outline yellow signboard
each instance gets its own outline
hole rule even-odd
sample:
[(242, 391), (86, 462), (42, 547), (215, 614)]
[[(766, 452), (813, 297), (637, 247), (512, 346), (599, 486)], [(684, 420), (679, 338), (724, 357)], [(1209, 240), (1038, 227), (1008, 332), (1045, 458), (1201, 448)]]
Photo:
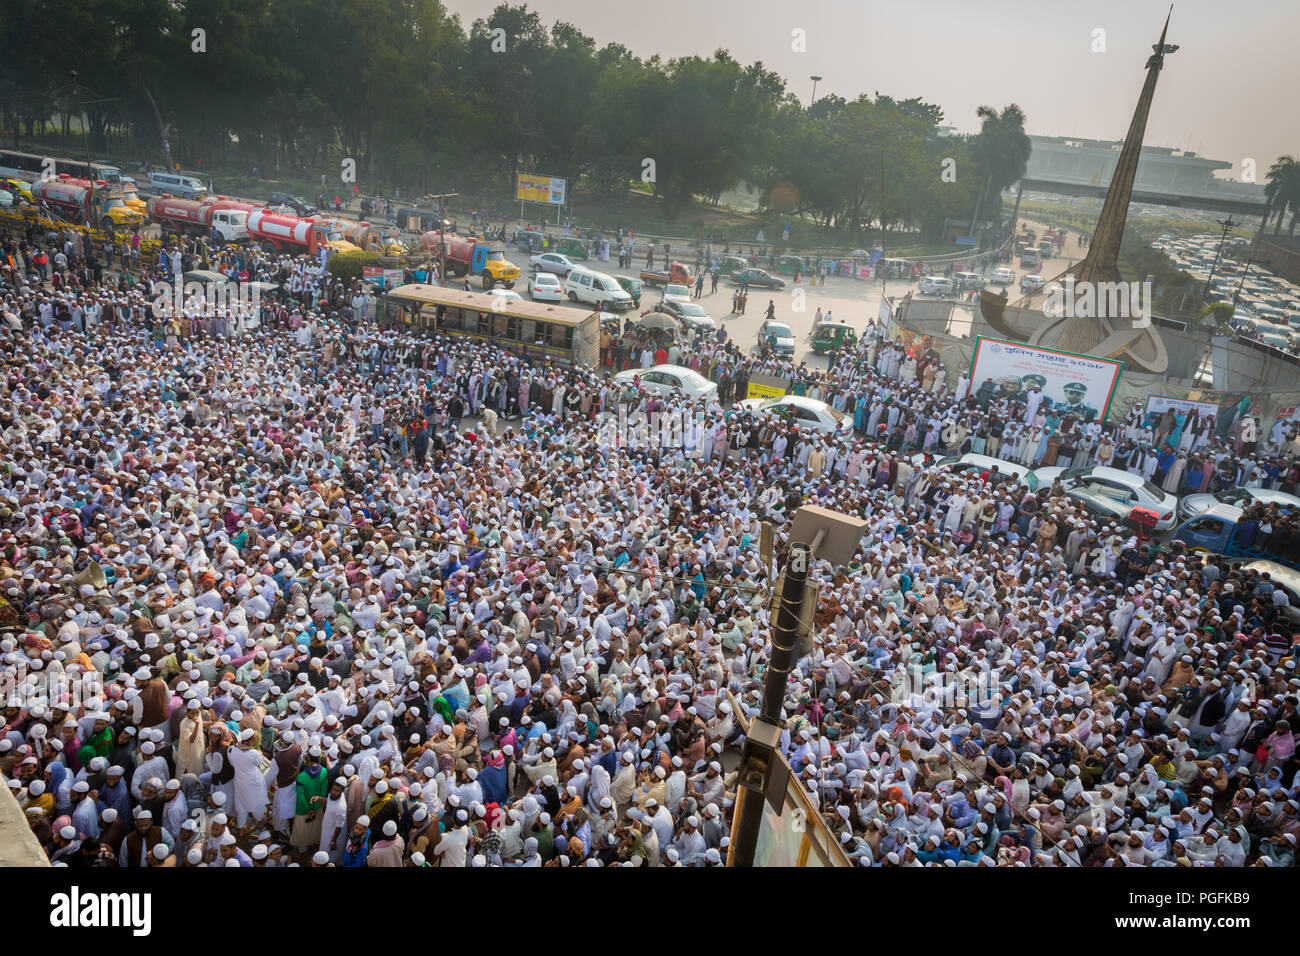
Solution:
[(765, 399), (779, 397), (787, 393), (790, 383), (788, 378), (756, 373), (749, 379), (745, 398), (758, 398)]
[(566, 183), (565, 179), (533, 174), (517, 174), (516, 199), (564, 206), (565, 201)]
[(748, 383), (746, 398), (758, 398), (765, 399), (779, 397), (786, 394), (786, 390), (782, 388), (760, 384), (752, 381)]

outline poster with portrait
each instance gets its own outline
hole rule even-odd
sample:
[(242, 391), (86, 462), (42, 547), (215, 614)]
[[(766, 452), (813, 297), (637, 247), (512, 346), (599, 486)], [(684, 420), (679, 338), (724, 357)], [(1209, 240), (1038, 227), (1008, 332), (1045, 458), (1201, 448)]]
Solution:
[(975, 399), (983, 405), (996, 398), (1008, 398), (1022, 402), (1035, 386), (1042, 392), (1041, 409), (1072, 415), (1083, 422), (1104, 421), (1123, 368), (1123, 362), (1039, 347), (980, 335), (976, 340), (969, 378)]

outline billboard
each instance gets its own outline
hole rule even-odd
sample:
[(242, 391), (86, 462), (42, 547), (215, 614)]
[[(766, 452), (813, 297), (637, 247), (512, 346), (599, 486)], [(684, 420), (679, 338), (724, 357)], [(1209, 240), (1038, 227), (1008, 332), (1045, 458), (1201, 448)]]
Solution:
[(749, 378), (745, 398), (757, 398), (766, 399), (779, 397), (786, 394), (790, 386), (790, 379), (756, 373)]
[(532, 174), (517, 174), (516, 199), (551, 204), (559, 206), (565, 204), (566, 179)]
[(1123, 366), (1122, 362), (1050, 349), (1036, 347), (1001, 339), (979, 336), (976, 340), (970, 374), (972, 393), (980, 404), (987, 404), (990, 399), (1000, 397), (1022, 400), (1035, 383), (1040, 387), (1043, 397), (1042, 408), (1070, 414), (1084, 421), (1104, 421)]
[(1169, 410), (1191, 414), (1195, 413), (1201, 421), (1211, 416), (1217, 416), (1219, 412), (1219, 402), (1203, 402), (1172, 398), (1164, 396), (1149, 396), (1146, 401), (1143, 419), (1144, 424), (1154, 427), (1164, 413)]

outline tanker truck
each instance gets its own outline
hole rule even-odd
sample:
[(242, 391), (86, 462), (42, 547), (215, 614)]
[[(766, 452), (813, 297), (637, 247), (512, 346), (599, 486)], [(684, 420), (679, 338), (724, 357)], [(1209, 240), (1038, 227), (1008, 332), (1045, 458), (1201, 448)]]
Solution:
[(322, 247), (335, 252), (360, 252), (359, 247), (347, 240), (338, 224), (330, 220), (317, 218), (301, 218), (281, 213), (277, 213), (265, 208), (260, 208), (249, 214), (247, 221), (248, 238), (268, 252), (284, 252), (315, 255)]
[(110, 188), (106, 182), (96, 181), (85, 185), (57, 180), (35, 182), (32, 187), (33, 202), (39, 206), (43, 205), (76, 223), (102, 227), (107, 231), (117, 228), (144, 225), (145, 219), (143, 215), (129, 207), (120, 193)]
[(375, 224), (344, 219), (329, 220), (340, 228), (345, 239), (364, 250), (389, 255), (402, 255), (408, 252), (406, 245), (401, 242), (397, 230), (391, 227), (381, 227)]
[[(447, 233), (445, 241), (446, 271), (452, 276), (470, 273), (480, 277), (483, 290), (491, 290), (497, 283), (511, 289), (521, 275), (521, 269), (507, 260), (503, 250), (482, 239), (468, 238)], [(419, 241), (420, 250), (438, 257), (440, 232), (435, 230), (421, 234)]]
[(219, 197), (207, 197), (197, 200), (180, 199), (169, 197), (155, 197), (148, 202), (150, 218), (167, 230), (172, 229), (184, 234), (214, 235), (222, 242), (237, 242), (248, 238), (247, 220), (250, 214), (260, 207), (255, 204)]

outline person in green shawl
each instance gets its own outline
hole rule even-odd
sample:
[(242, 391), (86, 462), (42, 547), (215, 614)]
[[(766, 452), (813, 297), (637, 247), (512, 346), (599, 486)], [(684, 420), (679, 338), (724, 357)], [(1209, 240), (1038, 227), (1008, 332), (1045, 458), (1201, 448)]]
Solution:
[(320, 749), (312, 746), (308, 752), (306, 760), (295, 781), (297, 800), (291, 835), (292, 845), (300, 851), (319, 844), (327, 790), (330, 784), (329, 776), (320, 765)]
[(83, 766), (87, 766), (95, 756), (110, 757), (113, 751), (113, 735), (108, 723), (107, 717), (101, 714), (96, 717), (91, 732), (77, 753), (78, 762)]

